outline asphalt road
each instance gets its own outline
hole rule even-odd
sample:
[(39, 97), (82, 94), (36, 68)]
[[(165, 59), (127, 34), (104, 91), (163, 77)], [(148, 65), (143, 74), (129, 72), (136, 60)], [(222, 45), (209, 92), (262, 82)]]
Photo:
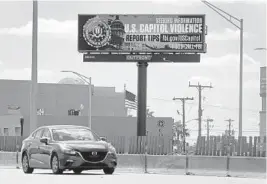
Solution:
[(197, 176), (175, 175), (170, 175), (148, 174), (138, 174), (123, 172), (122, 171), (116, 172), (112, 175), (105, 175), (100, 171), (96, 171), (84, 172), (80, 175), (76, 175), (71, 172), (66, 172), (62, 175), (56, 175), (52, 174), (50, 170), (37, 170), (32, 174), (23, 174), (22, 170), (12, 169), (0, 169), (0, 183), (3, 184), (54, 184), (88, 184), (86, 183), (95, 184), (140, 184), (144, 183), (149, 184), (175, 183), (181, 183), (183, 182), (187, 184), (205, 183), (210, 184), (265, 184), (267, 179), (245, 178), (234, 178), (230, 177), (228, 178), (224, 177), (206, 176)]

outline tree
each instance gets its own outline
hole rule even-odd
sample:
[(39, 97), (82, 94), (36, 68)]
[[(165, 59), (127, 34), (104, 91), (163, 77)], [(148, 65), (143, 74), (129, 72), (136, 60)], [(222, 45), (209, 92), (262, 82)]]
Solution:
[(146, 112), (148, 118), (149, 117), (155, 117), (153, 116), (154, 112), (155, 111), (149, 111), (151, 110), (147, 109), (147, 114)]
[[(182, 121), (177, 121), (176, 123), (175, 121), (173, 128), (173, 132), (178, 141), (182, 140), (183, 138), (183, 126), (181, 122)], [(185, 136), (188, 137), (190, 136), (189, 130), (186, 128), (185, 129)]]

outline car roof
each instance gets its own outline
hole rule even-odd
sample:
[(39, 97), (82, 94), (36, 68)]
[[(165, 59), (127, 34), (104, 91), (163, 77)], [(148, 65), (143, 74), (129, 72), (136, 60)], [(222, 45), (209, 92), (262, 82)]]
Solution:
[(57, 129), (72, 128), (83, 128), (90, 129), (88, 127), (84, 126), (70, 125), (50, 125), (48, 126), (42, 126), (37, 129), (39, 129), (44, 128), (53, 129)]

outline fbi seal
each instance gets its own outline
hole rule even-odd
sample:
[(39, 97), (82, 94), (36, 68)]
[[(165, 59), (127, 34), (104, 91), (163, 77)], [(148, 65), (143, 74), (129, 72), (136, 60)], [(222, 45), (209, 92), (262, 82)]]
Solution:
[(108, 44), (111, 38), (111, 29), (109, 25), (104, 21), (99, 18), (100, 17), (97, 17), (90, 19), (84, 24), (83, 29), (83, 36), (88, 45), (89, 45), (97, 49), (104, 46)]

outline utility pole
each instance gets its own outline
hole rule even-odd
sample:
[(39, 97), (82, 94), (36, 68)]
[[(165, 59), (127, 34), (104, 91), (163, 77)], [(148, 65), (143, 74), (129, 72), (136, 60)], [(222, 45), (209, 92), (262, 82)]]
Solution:
[(202, 90), (206, 88), (213, 88), (210, 83), (210, 86), (200, 85), (198, 82), (198, 85), (191, 85), (189, 81), (189, 87), (196, 87), (199, 93), (199, 103), (198, 118), (199, 122), (198, 135), (199, 139), (201, 136), (201, 132), (202, 118), (201, 120), (202, 114), (202, 110), (203, 112), (202, 107)]
[(190, 100), (195, 100), (192, 98), (187, 98), (189, 97), (183, 98), (175, 98), (174, 96), (173, 100), (181, 100), (182, 101), (183, 113), (183, 150), (184, 154), (186, 151), (185, 146), (186, 148), (186, 144), (185, 131), (185, 101)]

